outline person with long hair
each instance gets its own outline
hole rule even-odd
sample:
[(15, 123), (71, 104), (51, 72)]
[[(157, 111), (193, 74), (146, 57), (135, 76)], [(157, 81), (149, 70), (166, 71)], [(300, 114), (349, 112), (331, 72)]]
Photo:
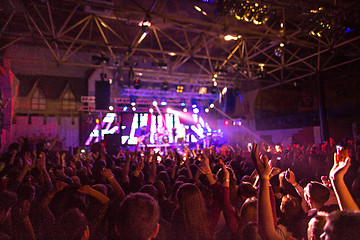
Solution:
[(190, 183), (186, 183), (179, 188), (177, 192), (177, 196), (178, 206), (174, 211), (172, 216), (171, 221), (173, 228), (173, 233), (174, 239), (179, 240), (207, 240), (211, 239), (209, 224), (204, 200), (200, 191), (196, 185)]

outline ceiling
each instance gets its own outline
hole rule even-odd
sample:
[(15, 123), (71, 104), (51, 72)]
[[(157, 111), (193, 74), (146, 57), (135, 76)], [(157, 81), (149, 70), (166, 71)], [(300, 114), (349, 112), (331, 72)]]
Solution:
[[(260, 88), (264, 89), (289, 84), (305, 82), (311, 80), (318, 71), (323, 71), (327, 77), (337, 77), (358, 74), (360, 55), (360, 8), (357, 1), (317, 0), (252, 1), (218, 0), (213, 1), (187, 0), (97, 0), (80, 1), (68, 0), (3, 0), (7, 3), (0, 10), (0, 45), (1, 57), (21, 61), (16, 55), (5, 54), (7, 49), (18, 44), (45, 47), (50, 54), (46, 61), (62, 65), (77, 66), (88, 68), (98, 67), (101, 61), (106, 61), (105, 67), (111, 69), (133, 70), (135, 75), (141, 73), (142, 82), (169, 82), (196, 83), (211, 86), (216, 82), (219, 88), (225, 86), (236, 88), (242, 92)], [(266, 12), (272, 14), (268, 22), (258, 25), (244, 21), (244, 17), (240, 13), (242, 7), (255, 6), (266, 7)], [(239, 38), (225, 42), (224, 36), (230, 34)], [(148, 19), (152, 26), (142, 27), (139, 23)], [(81, 53), (90, 53), (93, 57), (81, 58)], [(142, 41), (139, 40), (144, 32), (148, 33)], [(39, 61), (30, 57), (26, 61)], [(200, 11), (196, 10), (195, 6), (200, 7)]]

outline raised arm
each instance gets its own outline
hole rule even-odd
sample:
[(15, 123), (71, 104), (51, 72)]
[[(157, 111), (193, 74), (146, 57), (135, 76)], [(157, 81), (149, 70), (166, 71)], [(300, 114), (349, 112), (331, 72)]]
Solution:
[(286, 171), (285, 177), (286, 181), (290, 183), (294, 187), (298, 194), (301, 198), (302, 199), (301, 204), (302, 208), (304, 211), (305, 212), (309, 210), (308, 207), (307, 203), (304, 197), (304, 190), (296, 181), (295, 175), (294, 172), (291, 171), (290, 168)]
[(123, 171), (123, 181), (124, 183), (128, 183), (129, 181), (129, 171), (131, 159), (131, 157), (128, 152), (125, 152), (125, 156), (126, 160), (125, 165)]
[(60, 181), (56, 181), (58, 182), (55, 182), (53, 189), (49, 192), (48, 193), (45, 197), (41, 199), (40, 203), (44, 208), (48, 206), (52, 200), (53, 198), (56, 194), (57, 193), (64, 189), (68, 184), (65, 184), (67, 183)]
[(158, 154), (153, 154), (151, 157), (150, 174), (149, 179), (148, 177), (148, 182), (152, 184), (155, 182), (156, 178), (156, 163)]
[(105, 177), (106, 177), (110, 184), (112, 186), (117, 197), (122, 198), (126, 197), (125, 196), (125, 194), (123, 190), (117, 181), (114, 177), (111, 170), (109, 169), (103, 168), (101, 171), (101, 175)]
[(107, 196), (96, 190), (92, 188), (88, 185), (86, 185), (77, 190), (79, 191), (78, 192), (88, 195), (89, 195), (97, 199), (103, 204), (105, 204), (109, 202), (110, 200)]
[(330, 176), (331, 182), (341, 211), (346, 210), (359, 211), (359, 208), (352, 197), (344, 181), (344, 176), (349, 168), (351, 163), (351, 160), (346, 149), (338, 149), (334, 156), (334, 164), (330, 172)]
[(212, 185), (216, 183), (216, 182), (211, 171), (210, 165), (209, 163), (209, 159), (207, 155), (205, 154), (202, 155), (203, 159), (200, 165), (200, 170), (202, 174), (206, 175), (207, 178), (211, 186)]
[(274, 226), (274, 222), (270, 198), (270, 193), (269, 186), (270, 188), (269, 177), (270, 171), (271, 171), (267, 156), (264, 154), (261, 158), (258, 151), (259, 145), (254, 143), (251, 155), (253, 161), (257, 171), (259, 175), (260, 187), (259, 185), (258, 204), (258, 221), (259, 233), (266, 239), (276, 240), (280, 240), (284, 239), (276, 232), (276, 230)]
[(189, 178), (189, 179), (193, 180), (193, 178), (194, 180), (193, 175), (189, 166), (190, 157), (189, 152), (190, 151), (186, 151), (185, 160), (184, 162), (186, 167)]
[(238, 226), (238, 221), (237, 219), (235, 210), (230, 201), (230, 192), (229, 188), (230, 180), (230, 174), (222, 160), (221, 159), (220, 163), (224, 172), (224, 180), (222, 185), (223, 189), (223, 211), (227, 226), (234, 237), (237, 233), (239, 225)]

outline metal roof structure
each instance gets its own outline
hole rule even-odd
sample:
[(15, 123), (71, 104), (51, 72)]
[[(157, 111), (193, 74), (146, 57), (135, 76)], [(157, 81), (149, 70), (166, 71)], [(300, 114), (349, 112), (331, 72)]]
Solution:
[[(308, 0), (299, 1), (289, 0), (261, 1), (210, 0), (206, 1), (193, 0), (83, 0), (4, 0), (6, 4), (0, 7), (0, 43), (1, 57), (15, 61), (34, 62), (46, 61), (66, 66), (81, 66), (87, 68), (100, 67), (99, 62), (106, 62), (105, 68), (118, 69), (127, 73), (132, 69), (135, 75), (141, 73), (142, 82), (164, 82), (213, 86), (215, 81), (219, 87), (228, 86), (244, 91), (269, 88), (297, 81), (307, 81), (319, 71), (326, 73), (330, 77), (358, 73), (360, 56), (360, 3), (356, 1)], [(50, 54), (48, 58), (40, 60), (29, 56), (25, 59), (14, 54), (5, 54), (7, 49), (19, 44), (29, 47), (36, 46), (46, 47)], [(227, 35), (231, 35), (233, 40), (227, 41), (223, 38)], [(82, 52), (94, 57), (82, 58)]]

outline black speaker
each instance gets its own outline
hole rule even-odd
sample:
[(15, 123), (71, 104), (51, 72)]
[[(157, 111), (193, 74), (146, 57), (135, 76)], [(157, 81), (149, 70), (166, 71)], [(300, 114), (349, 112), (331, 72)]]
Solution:
[(105, 134), (104, 136), (104, 140), (105, 146), (107, 150), (107, 153), (111, 155), (115, 155), (116, 156), (119, 151), (121, 143), (121, 135), (119, 134)]
[(95, 84), (95, 106), (96, 110), (108, 110), (110, 103), (110, 83), (107, 81), (96, 81)]
[(228, 88), (226, 94), (224, 96), (224, 108), (225, 106), (224, 112), (228, 114), (234, 113), (236, 104), (236, 96), (234, 92), (234, 89), (230, 88)]

